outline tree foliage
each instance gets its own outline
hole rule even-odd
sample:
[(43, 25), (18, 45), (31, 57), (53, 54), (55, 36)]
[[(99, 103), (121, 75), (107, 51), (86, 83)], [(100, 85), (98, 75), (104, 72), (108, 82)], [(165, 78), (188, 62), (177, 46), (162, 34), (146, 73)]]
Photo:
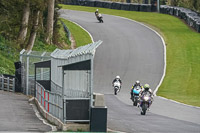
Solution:
[[(48, 0), (0, 0), (0, 36), (1, 36), (8, 40), (11, 40), (16, 43), (16, 46), (21, 49), (23, 48), (27, 48), (30, 43), (31, 34), (33, 34), (33, 30), (36, 34), (36, 38), (40, 40), (41, 41), (45, 42), (45, 40), (47, 32), (47, 28), (48, 4)], [(60, 27), (58, 25), (57, 27), (58, 14), (56, 9), (60, 9), (58, 7), (58, 0), (56, 0), (54, 10), (55, 10), (54, 14), (55, 14), (53, 19), (54, 25), (55, 29)], [(25, 13), (24, 13), (27, 2), (31, 2), (29, 3), (30, 11), (29, 16), (28, 23), (24, 23), (23, 17)], [(53, 35), (52, 39), (55, 36), (59, 37), (58, 33), (53, 31)], [(39, 11), (40, 12), (38, 16), (38, 22), (34, 21), (37, 19), (36, 15)], [(20, 32), (24, 33), (20, 39)], [(28, 28), (26, 29), (28, 30), (23, 30), (24, 27)], [(57, 43), (53, 40), (54, 44), (56, 44)]]
[(200, 12), (200, 0), (167, 0), (168, 4), (174, 6), (178, 6), (188, 8), (198, 12)]

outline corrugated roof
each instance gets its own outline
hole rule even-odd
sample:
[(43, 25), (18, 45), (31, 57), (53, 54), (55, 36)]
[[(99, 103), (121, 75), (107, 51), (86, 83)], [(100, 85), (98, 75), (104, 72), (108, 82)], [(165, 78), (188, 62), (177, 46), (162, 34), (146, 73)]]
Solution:
[(51, 54), (51, 57), (56, 58), (67, 59), (73, 57), (82, 55), (87, 54), (93, 54), (93, 56), (96, 49), (102, 42), (100, 39), (99, 41), (83, 46), (77, 48), (73, 50), (62, 50), (58, 49), (54, 50)]

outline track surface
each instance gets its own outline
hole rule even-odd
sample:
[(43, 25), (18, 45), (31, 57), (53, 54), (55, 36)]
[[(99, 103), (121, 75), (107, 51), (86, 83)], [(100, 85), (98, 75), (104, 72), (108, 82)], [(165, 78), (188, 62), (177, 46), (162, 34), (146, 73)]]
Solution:
[[(141, 116), (138, 108), (132, 106), (132, 103), (130, 99), (130, 89), (132, 85), (136, 80), (140, 80), (142, 84), (149, 83), (153, 91), (159, 83), (164, 71), (164, 48), (160, 37), (151, 30), (144, 26), (135, 22), (125, 19), (108, 15), (103, 15), (105, 23), (98, 23), (93, 13), (84, 12), (67, 10), (61, 10), (61, 17), (62, 17), (77, 23), (90, 32), (94, 39), (93, 41), (102, 40), (103, 44), (97, 49), (94, 62), (94, 92), (97, 92), (105, 94), (106, 100), (106, 104), (108, 108), (108, 128), (115, 130), (126, 132), (178, 132), (183, 133), (196, 132), (200, 132), (200, 109), (178, 104), (156, 97), (149, 113), (148, 111), (146, 116)], [(113, 95), (113, 90), (111, 84), (112, 81), (116, 75), (120, 75), (123, 84), (121, 92), (116, 96)]]
[(38, 119), (34, 112), (32, 107), (29, 105), (28, 101), (28, 97), (22, 94), (13, 93), (0, 90), (0, 114), (0, 132), (44, 132), (51, 131), (51, 127), (44, 124), (43, 123), (42, 121)]

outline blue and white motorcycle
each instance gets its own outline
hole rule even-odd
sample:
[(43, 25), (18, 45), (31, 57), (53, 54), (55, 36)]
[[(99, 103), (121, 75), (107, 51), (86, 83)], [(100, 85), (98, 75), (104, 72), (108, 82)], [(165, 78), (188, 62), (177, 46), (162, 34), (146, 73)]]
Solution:
[(139, 100), (139, 94), (142, 89), (140, 86), (135, 86), (132, 90), (131, 95), (131, 99), (133, 102), (133, 106), (137, 106), (140, 101)]

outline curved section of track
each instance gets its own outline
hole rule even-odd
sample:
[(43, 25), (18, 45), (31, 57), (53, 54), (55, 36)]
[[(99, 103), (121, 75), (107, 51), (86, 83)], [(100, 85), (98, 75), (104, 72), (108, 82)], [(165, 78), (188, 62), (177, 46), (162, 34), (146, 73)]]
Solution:
[[(94, 39), (93, 41), (102, 40), (103, 44), (97, 49), (94, 62), (94, 91), (105, 94), (106, 98), (106, 104), (108, 107), (108, 127), (111, 129), (127, 132), (196, 132), (200, 132), (200, 121), (198, 117), (200, 113), (199, 109), (192, 109), (194, 114), (190, 114), (190, 112), (186, 112), (185, 106), (181, 108), (185, 115), (192, 115), (186, 118), (180, 116), (180, 106), (178, 103), (175, 112), (172, 107), (173, 107), (170, 101), (164, 101), (158, 98), (155, 98), (155, 104), (152, 105), (152, 111), (148, 112), (146, 116), (141, 116), (138, 108), (132, 106), (132, 103), (130, 99), (130, 89), (132, 85), (136, 80), (140, 80), (142, 84), (149, 83), (152, 89), (156, 88), (163, 74), (164, 62), (164, 50), (161, 38), (150, 29), (140, 24), (130, 20), (108, 15), (103, 15), (105, 23), (98, 23), (93, 13), (67, 10), (61, 10), (61, 17), (68, 19), (77, 23), (90, 32)], [(111, 83), (116, 75), (120, 75), (123, 83), (121, 92), (116, 96), (113, 95), (113, 90)], [(170, 109), (165, 106), (165, 105), (169, 104)], [(165, 107), (167, 111), (161, 110)], [(172, 116), (169, 111), (172, 111)], [(168, 103), (163, 104), (164, 102)]]

